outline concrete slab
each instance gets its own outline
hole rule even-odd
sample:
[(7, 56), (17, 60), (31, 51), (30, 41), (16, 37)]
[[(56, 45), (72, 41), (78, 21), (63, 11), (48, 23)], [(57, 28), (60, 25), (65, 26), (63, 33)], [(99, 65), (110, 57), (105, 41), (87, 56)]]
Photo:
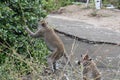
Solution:
[(47, 18), (48, 23), (51, 25), (55, 26), (55, 30), (56, 29), (64, 33), (68, 33), (67, 34), (75, 36), (81, 38), (86, 39), (90, 41), (99, 42), (109, 43), (116, 44), (120, 44), (120, 32), (113, 31), (105, 28), (101, 28), (94, 25), (89, 24), (84, 22), (82, 22), (77, 19), (73, 19), (65, 17), (58, 15), (48, 15)]

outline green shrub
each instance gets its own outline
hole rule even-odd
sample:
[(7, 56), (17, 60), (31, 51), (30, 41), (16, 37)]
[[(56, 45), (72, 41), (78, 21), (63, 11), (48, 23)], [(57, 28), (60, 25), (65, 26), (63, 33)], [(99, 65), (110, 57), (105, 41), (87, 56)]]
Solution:
[(61, 6), (65, 6), (71, 4), (73, 4), (71, 3), (75, 0), (42, 0), (42, 7), (49, 12), (51, 12), (51, 11), (59, 9)]
[[(27, 21), (27, 25), (32, 29), (32, 28), (36, 29), (37, 23), (40, 18), (46, 16), (46, 14), (45, 10), (42, 9), (40, 2), (40, 0), (33, 1), (25, 0), (1, 0), (0, 3), (0, 46), (1, 44), (0, 49), (0, 79), (3, 80), (14, 80), (15, 77), (13, 76), (17, 76), (16, 77), (21, 75), (33, 72), (33, 68), (31, 68), (31, 66), (33, 64), (37, 62), (38, 66), (46, 62), (45, 61), (44, 57), (47, 55), (48, 51), (43, 41), (43, 40), (34, 39), (28, 36), (28, 35), (24, 29), (24, 22), (22, 16), (24, 13), (24, 16)], [(32, 63), (31, 65), (29, 64), (31, 61)], [(23, 14), (22, 12), (23, 10)]]
[(114, 5), (116, 8), (120, 8), (120, 0), (103, 0), (103, 4), (105, 5), (110, 4)]

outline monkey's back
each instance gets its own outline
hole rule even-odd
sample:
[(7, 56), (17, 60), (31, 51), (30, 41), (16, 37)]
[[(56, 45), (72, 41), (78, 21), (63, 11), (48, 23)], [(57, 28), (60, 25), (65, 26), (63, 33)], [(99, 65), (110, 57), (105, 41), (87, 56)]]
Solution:
[(64, 52), (64, 45), (61, 39), (60, 38), (55, 32), (52, 28), (47, 28), (45, 32), (44, 37), (45, 42), (49, 49), (53, 51), (54, 51), (57, 47), (58, 51)]

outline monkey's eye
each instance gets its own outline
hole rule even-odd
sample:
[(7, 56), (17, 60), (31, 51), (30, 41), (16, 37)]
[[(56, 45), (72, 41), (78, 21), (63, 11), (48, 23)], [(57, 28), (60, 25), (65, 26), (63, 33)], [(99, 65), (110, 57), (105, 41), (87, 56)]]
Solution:
[(92, 59), (89, 59), (90, 62)]

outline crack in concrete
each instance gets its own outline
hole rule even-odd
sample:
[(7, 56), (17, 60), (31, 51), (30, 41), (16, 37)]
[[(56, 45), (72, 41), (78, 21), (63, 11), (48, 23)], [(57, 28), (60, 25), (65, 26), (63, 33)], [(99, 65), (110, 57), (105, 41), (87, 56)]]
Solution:
[(92, 41), (87, 39), (81, 38), (77, 36), (76, 36), (63, 32), (56, 29), (54, 29), (56, 33), (57, 32), (61, 34), (65, 34), (64, 35), (73, 39), (77, 39), (75, 40), (83, 42), (90, 44), (103, 44), (116, 45), (120, 46), (120, 44), (109, 42), (96, 41)]

